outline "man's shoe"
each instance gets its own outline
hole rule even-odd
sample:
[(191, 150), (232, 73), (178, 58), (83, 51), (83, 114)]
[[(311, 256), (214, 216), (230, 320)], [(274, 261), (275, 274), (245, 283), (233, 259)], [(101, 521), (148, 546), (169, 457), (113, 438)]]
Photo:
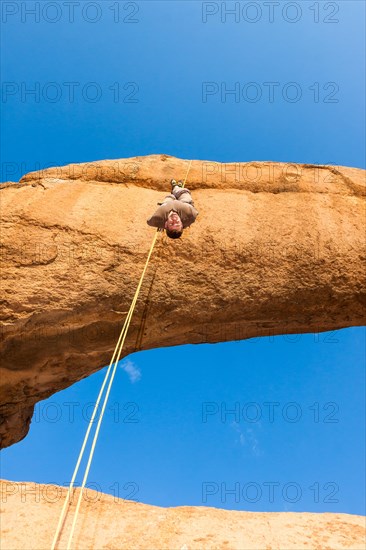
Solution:
[(181, 187), (182, 188), (183, 187), (183, 183), (182, 181), (178, 181), (178, 182), (174, 179), (172, 179), (171, 182), (171, 186), (172, 190), (175, 186)]

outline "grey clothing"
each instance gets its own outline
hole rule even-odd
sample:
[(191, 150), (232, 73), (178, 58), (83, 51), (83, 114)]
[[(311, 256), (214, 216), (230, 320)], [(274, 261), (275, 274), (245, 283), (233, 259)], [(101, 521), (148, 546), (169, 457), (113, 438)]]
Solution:
[(164, 229), (169, 214), (172, 210), (178, 213), (183, 225), (183, 229), (191, 225), (195, 220), (199, 212), (194, 208), (194, 204), (189, 189), (176, 186), (172, 189), (172, 193), (166, 196), (160, 206), (155, 212), (147, 221), (147, 225)]

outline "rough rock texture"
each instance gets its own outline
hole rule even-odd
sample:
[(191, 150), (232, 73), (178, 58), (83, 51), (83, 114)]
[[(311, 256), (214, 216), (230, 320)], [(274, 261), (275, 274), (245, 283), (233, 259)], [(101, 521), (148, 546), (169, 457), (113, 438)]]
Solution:
[[(261, 162), (222, 164), (205, 161), (193, 161), (187, 182), (199, 213), (196, 223), (178, 240), (172, 240), (160, 233), (140, 295), (122, 357), (136, 350), (190, 343), (215, 342), (278, 334), (324, 331), (365, 324), (365, 292), (363, 263), (365, 259), (365, 171), (353, 168)], [(2, 263), (1, 342), (2, 360), (0, 404), (2, 447), (10, 445), (26, 436), (35, 403), (87, 376), (109, 363), (144, 265), (155, 231), (145, 222), (166, 192), (171, 178), (184, 179), (189, 162), (164, 155), (71, 165), (27, 174), (18, 183), (8, 182), (0, 187), (2, 222)]]
[[(114, 549), (119, 550), (212, 550), (216, 549), (237, 550), (298, 550), (303, 549), (334, 550), (345, 549), (360, 550), (365, 548), (365, 518), (358, 515), (322, 513), (261, 513), (234, 511), (205, 507), (181, 507), (163, 508), (124, 500), (88, 489), (83, 495), (72, 547), (76, 550)], [(51, 547), (67, 490), (55, 485), (43, 485), (32, 483), (18, 483), (2, 481), (0, 485), (2, 497), (1, 509), (2, 513), (1, 532), (2, 548), (8, 550), (44, 550)], [(60, 550), (66, 548), (79, 492), (78, 488), (73, 495), (67, 516), (56, 549)]]

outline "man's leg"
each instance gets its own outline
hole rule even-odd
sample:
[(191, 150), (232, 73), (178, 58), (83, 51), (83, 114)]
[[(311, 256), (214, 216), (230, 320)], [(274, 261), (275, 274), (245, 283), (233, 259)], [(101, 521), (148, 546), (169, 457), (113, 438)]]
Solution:
[(160, 205), (164, 205), (168, 203), (169, 201), (173, 201), (177, 199), (176, 198), (173, 194), (170, 194), (166, 196), (163, 201), (158, 203)]
[(180, 200), (180, 201), (188, 203), (192, 205), (193, 206), (194, 204), (191, 196), (191, 192), (186, 188), (181, 188), (177, 186), (175, 186), (172, 192), (176, 199)]

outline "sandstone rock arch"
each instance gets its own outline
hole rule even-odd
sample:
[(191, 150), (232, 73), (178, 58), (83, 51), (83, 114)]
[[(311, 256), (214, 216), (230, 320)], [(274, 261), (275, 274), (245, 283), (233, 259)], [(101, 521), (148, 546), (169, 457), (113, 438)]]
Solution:
[[(140, 349), (191, 343), (216, 342), (279, 334), (325, 331), (365, 324), (364, 262), (365, 258), (365, 171), (355, 168), (267, 162), (233, 163), (224, 164), (208, 161), (193, 161), (187, 185), (193, 192), (199, 215), (195, 224), (185, 232), (182, 239), (173, 241), (159, 236), (126, 342), (124, 355)], [(0, 411), (1, 446), (6, 447), (22, 439), (27, 433), (35, 403), (72, 384), (108, 364), (136, 287), (154, 232), (146, 223), (146, 218), (166, 190), (171, 177), (184, 178), (188, 162), (165, 155), (147, 156), (55, 167), (25, 175), (19, 182), (6, 182), (0, 186), (2, 219), (2, 357)]]

